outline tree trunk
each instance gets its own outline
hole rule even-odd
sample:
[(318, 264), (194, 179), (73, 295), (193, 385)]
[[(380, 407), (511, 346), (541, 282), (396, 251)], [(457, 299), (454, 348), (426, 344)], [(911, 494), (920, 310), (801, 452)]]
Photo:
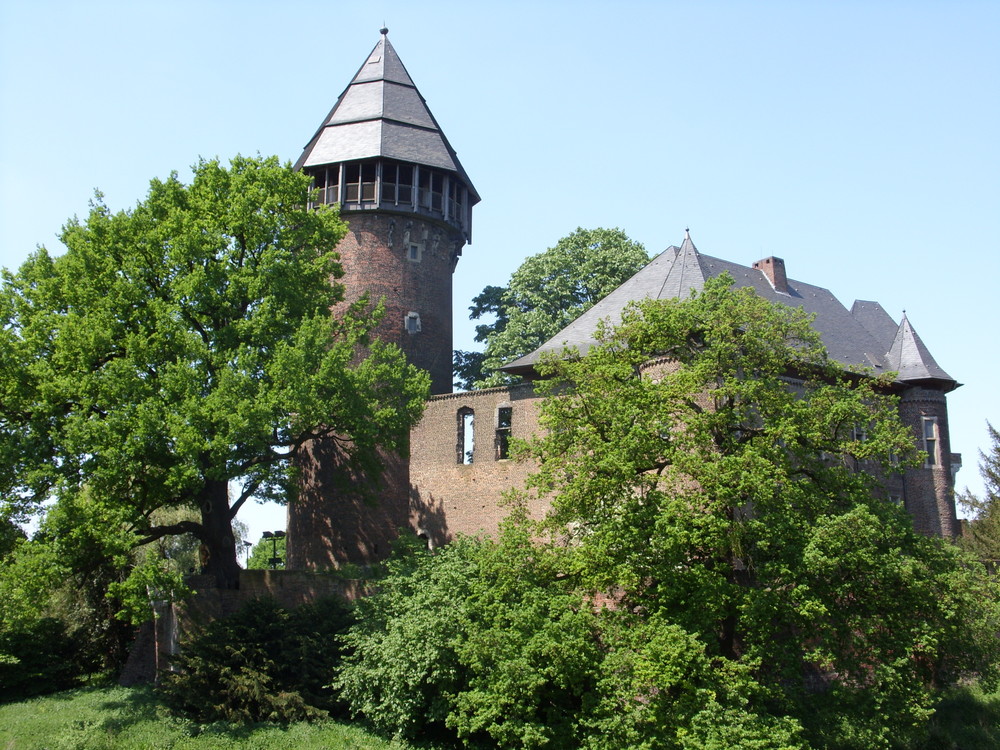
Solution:
[(238, 589), (240, 573), (230, 515), (228, 483), (224, 481), (208, 481), (202, 496), (201, 509), (201, 520), (204, 531), (202, 542), (202, 573), (215, 577), (219, 589)]

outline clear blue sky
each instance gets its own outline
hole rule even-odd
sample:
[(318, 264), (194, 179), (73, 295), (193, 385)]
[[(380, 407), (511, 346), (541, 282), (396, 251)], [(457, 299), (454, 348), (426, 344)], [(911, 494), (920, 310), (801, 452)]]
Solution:
[[(656, 252), (681, 241), (686, 225), (701, 252), (746, 264), (771, 254), (784, 258), (790, 277), (827, 287), (849, 307), (854, 298), (878, 300), (897, 321), (903, 309), (941, 366), (964, 385), (950, 397), (952, 450), (965, 456), (957, 484), (979, 490), (978, 449), (987, 448), (985, 420), (1000, 424), (998, 332), (1000, 261), (1000, 2), (972, 1), (547, 2), (257, 2), (71, 2), (6, 0), (0, 10), (0, 263), (15, 268), (38, 243), (58, 252), (57, 232), (69, 215), (84, 215), (94, 188), (102, 189), (111, 208), (127, 208), (144, 196), (149, 178), (187, 169), (200, 156), (269, 153), (293, 161), (377, 41), (382, 24), (483, 198), (474, 215), (474, 237), (455, 273), (456, 348), (471, 348), (473, 329), (465, 308), (486, 284), (502, 284), (526, 256), (542, 251), (577, 227), (618, 226)], [(253, 539), (265, 528), (284, 528), (281, 513), (252, 516)]]

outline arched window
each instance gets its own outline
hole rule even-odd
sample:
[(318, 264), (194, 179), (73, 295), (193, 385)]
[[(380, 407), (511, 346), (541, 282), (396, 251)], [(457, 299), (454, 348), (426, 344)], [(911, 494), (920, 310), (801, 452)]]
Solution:
[(470, 407), (465, 406), (460, 408), (457, 413), (457, 438), (456, 447), (457, 463), (463, 465), (469, 465), (473, 463), (474, 455), (474, 410)]

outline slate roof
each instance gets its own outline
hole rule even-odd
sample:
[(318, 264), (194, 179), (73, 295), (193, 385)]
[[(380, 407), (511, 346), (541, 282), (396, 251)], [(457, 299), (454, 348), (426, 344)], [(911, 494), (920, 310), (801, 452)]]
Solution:
[(760, 296), (772, 302), (797, 307), (815, 315), (814, 328), (819, 334), (831, 358), (848, 368), (869, 368), (876, 373), (896, 371), (901, 382), (932, 381), (949, 391), (958, 386), (957, 382), (938, 366), (904, 315), (898, 326), (877, 302), (856, 301), (850, 311), (827, 289), (787, 278), (787, 292), (776, 291), (763, 271), (699, 253), (687, 233), (681, 247), (671, 246), (618, 288), (533, 352), (506, 365), (501, 369), (512, 374), (532, 376), (534, 365), (543, 353), (575, 348), (582, 354), (595, 344), (598, 323), (604, 319), (617, 324), (625, 305), (645, 298), (664, 299), (689, 296), (693, 290), (702, 291), (705, 280), (729, 272), (738, 287), (750, 287)]
[(902, 320), (887, 356), (887, 368), (898, 372), (900, 380), (906, 382), (929, 381), (953, 381), (943, 369), (939, 366), (909, 322), (904, 312)]
[(479, 202), (480, 198), (458, 158), (388, 39), (384, 28), (381, 38), (307, 145), (295, 165), (297, 169), (355, 160), (382, 157), (433, 167), (457, 173), (470, 191), (473, 204)]

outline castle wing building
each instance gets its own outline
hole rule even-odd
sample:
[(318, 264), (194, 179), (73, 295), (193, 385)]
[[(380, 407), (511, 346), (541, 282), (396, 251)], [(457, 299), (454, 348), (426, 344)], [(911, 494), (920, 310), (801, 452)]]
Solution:
[[(618, 322), (624, 308), (635, 300), (679, 298), (702, 290), (706, 280), (727, 272), (739, 287), (748, 287), (771, 302), (798, 307), (815, 316), (815, 326), (830, 356), (846, 369), (894, 373), (901, 417), (928, 458), (924, 465), (889, 477), (885, 486), (886, 500), (903, 503), (924, 533), (949, 536), (959, 533), (952, 488), (961, 457), (950, 452), (946, 395), (959, 385), (934, 359), (904, 314), (898, 325), (877, 302), (856, 301), (849, 310), (827, 289), (787, 277), (784, 260), (770, 256), (748, 266), (701, 254), (687, 232), (680, 246), (670, 248), (534, 352), (507, 364), (503, 369), (526, 380), (515, 386), (452, 394), (452, 272), (465, 244), (471, 240), (472, 209), (480, 197), (383, 30), (380, 39), (305, 148), (296, 166), (314, 177), (316, 203), (339, 203), (351, 230), (340, 246), (348, 304), (365, 293), (384, 300), (388, 314), (375, 335), (401, 345), (411, 362), (431, 372), (433, 394), (421, 422), (412, 430), (409, 456), (385, 456), (387, 469), (380, 484), (354, 474), (332, 446), (316, 442), (303, 466), (300, 496), (289, 508), (289, 567), (319, 568), (346, 562), (370, 562), (385, 556), (398, 529), (408, 527), (434, 545), (447, 542), (457, 533), (495, 532), (506, 511), (501, 499), (505, 490), (522, 486), (533, 466), (509, 460), (509, 439), (537, 433), (540, 402), (531, 386), (539, 356), (571, 347), (583, 354), (594, 345), (600, 321)], [(378, 488), (375, 505), (359, 488)]]

